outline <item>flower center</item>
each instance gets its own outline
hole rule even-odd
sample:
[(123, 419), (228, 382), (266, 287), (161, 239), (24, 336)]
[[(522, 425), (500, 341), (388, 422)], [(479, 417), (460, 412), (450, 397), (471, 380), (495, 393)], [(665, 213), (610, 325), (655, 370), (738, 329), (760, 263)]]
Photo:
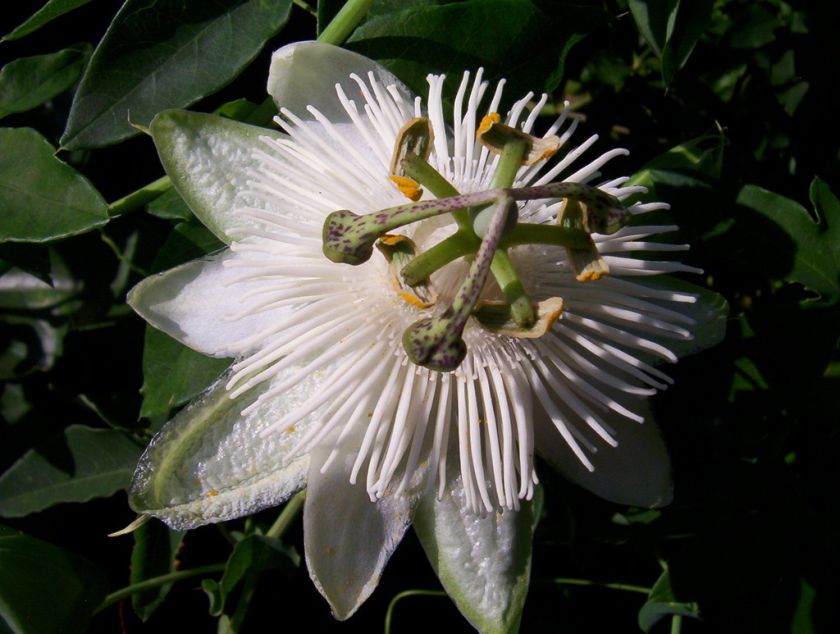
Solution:
[[(484, 327), (508, 336), (532, 338), (543, 336), (562, 312), (562, 297), (535, 303), (530, 299), (509, 255), (509, 249), (520, 244), (551, 244), (564, 246), (579, 281), (597, 280), (609, 270), (590, 236), (593, 232), (611, 234), (627, 224), (631, 213), (614, 197), (596, 188), (574, 182), (557, 182), (534, 187), (512, 187), (520, 167), (551, 157), (561, 145), (557, 137), (537, 138), (501, 123), (496, 113), (486, 116), (477, 130), (477, 141), (499, 156), (489, 191), (462, 194), (428, 162), (433, 142), (433, 129), (428, 119), (420, 117), (408, 121), (397, 134), (388, 176), (401, 192), (413, 202), (361, 216), (344, 209), (329, 214), (323, 225), (323, 253), (333, 262), (357, 265), (369, 260), (376, 248), (388, 261), (392, 285), (400, 298), (422, 310), (437, 305), (439, 297), (431, 281), (431, 275), (456, 259), (464, 258), (470, 265), (449, 306), (438, 306), (435, 315), (420, 319), (405, 330), (402, 343), (412, 363), (443, 373), (457, 369), (468, 351), (462, 335), (468, 320), (475, 319)], [(456, 232), (421, 252), (410, 238), (393, 232), (399, 228), (450, 213), (457, 227)], [(542, 199), (562, 199), (554, 225), (520, 223), (518, 202)], [(482, 300), (482, 291), (491, 276), (501, 290), (499, 300)], [(436, 199), (420, 200), (426, 188)]]

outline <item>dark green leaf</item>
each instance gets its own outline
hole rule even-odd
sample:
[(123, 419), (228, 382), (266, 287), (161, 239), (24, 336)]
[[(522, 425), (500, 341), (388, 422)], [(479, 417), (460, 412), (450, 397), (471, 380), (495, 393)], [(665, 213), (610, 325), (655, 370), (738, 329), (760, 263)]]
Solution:
[(237, 544), (227, 563), (224, 574), (220, 581), (206, 580), (202, 584), (211, 601), (210, 614), (219, 617), (224, 611), (226, 602), (229, 596), (246, 577), (270, 570), (278, 570), (291, 577), (299, 563), (299, 557), (293, 548), (285, 545), (281, 541), (260, 535), (250, 535)]
[(0, 41), (7, 41), (19, 39), (39, 29), (46, 24), (62, 15), (88, 3), (91, 0), (48, 0), (44, 6), (11, 32), (3, 37)]
[(822, 303), (834, 305), (840, 300), (840, 202), (824, 181), (816, 177), (811, 183), (810, 196), (815, 212), (813, 216), (799, 203), (754, 185), (747, 185), (739, 192), (737, 203), (748, 208), (767, 218), (783, 229), (793, 242), (795, 250), (792, 266), (784, 279), (800, 283), (820, 295)]
[(47, 284), (52, 284), (50, 273), (51, 267), (50, 263), (49, 248), (41, 245), (14, 243), (0, 243), (0, 276), (15, 267), (34, 276), (41, 281)]
[(37, 131), (27, 128), (1, 128), (0, 133), (0, 194), (0, 241), (42, 242), (79, 234), (106, 223), (108, 219), (107, 204), (93, 186), (78, 172), (54, 156), (55, 149)]
[(148, 325), (146, 332), (143, 360), (144, 379), (141, 417), (154, 417), (164, 415), (171, 409), (184, 404), (199, 394), (231, 364), (230, 360), (207, 357), (184, 346), (164, 333)]
[(647, 632), (664, 617), (676, 615), (699, 618), (699, 609), (696, 603), (679, 602), (675, 597), (671, 585), (670, 572), (666, 570), (659, 578), (652, 589), (647, 601), (640, 610), (638, 617), (639, 626), (643, 631)]
[(75, 298), (80, 289), (77, 281), (73, 279), (63, 262), (53, 252), (48, 266), (52, 274), (51, 284), (40, 277), (14, 267), (0, 278), (0, 322), (3, 326), (0, 336), (0, 378), (4, 379), (21, 376), (36, 370), (45, 370), (51, 367), (62, 351), (63, 339), (68, 329), (65, 316), (78, 309), (79, 303)]
[(0, 526), (0, 629), (17, 634), (71, 634), (84, 631), (91, 614), (103, 599), (107, 590), (107, 581), (102, 571), (86, 560), (49, 543)]
[(27, 452), (0, 477), (0, 515), (7, 517), (19, 517), (65, 502), (83, 502), (96, 497), (106, 497), (128, 486), (142, 448), (131, 436), (116, 430), (99, 430), (79, 425), (72, 425), (65, 430), (62, 436)]
[(318, 0), (317, 5), (317, 32), (319, 36), (332, 20), (344, 4), (344, 0)]
[(774, 32), (780, 25), (776, 16), (766, 8), (759, 3), (745, 3), (744, 8), (741, 15), (729, 31), (729, 41), (732, 47), (744, 49), (753, 49), (762, 47), (773, 42), (775, 38)]
[(671, 82), (677, 70), (684, 66), (700, 37), (708, 26), (712, 13), (713, 2), (709, 0), (629, 0), (629, 7), (639, 30), (662, 61), (662, 74), (666, 84)]
[(128, 122), (148, 126), (156, 113), (168, 108), (187, 106), (227, 84), (255, 57), (269, 38), (280, 30), (289, 16), (291, 0), (127, 0), (94, 53), (76, 94), (61, 144), (68, 149), (99, 147), (120, 141), (138, 133)]
[[(155, 577), (164, 575), (174, 571), (176, 566), (176, 557), (185, 533), (171, 530), (163, 523), (156, 521), (146, 523), (133, 533), (134, 539), (134, 547), (132, 551), (130, 581), (133, 584)], [(132, 594), (132, 606), (135, 612), (142, 621), (146, 621), (161, 604), (172, 586), (171, 582), (147, 591)]]
[(413, 2), (384, 3), (353, 33), (346, 46), (383, 63), (420, 95), (427, 91), (426, 76), (429, 72), (456, 73), (448, 88), (454, 95), (461, 70), (484, 67), (489, 78), (507, 77), (508, 94), (517, 97), (529, 90), (554, 91), (562, 79), (562, 65), (569, 46), (604, 20), (604, 14), (596, 7), (566, 2), (547, 3), (528, 0), (467, 0), (463, 2), (440, 4)]
[(40, 105), (72, 87), (80, 76), (90, 51), (90, 47), (86, 45), (66, 49), (52, 54), (21, 58), (8, 63), (0, 71), (0, 119), (9, 114), (27, 111)]

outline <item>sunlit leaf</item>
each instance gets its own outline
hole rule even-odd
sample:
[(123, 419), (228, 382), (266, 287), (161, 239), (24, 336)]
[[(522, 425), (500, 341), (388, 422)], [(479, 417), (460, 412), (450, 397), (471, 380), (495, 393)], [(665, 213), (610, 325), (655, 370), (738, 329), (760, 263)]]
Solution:
[(227, 84), (258, 54), (267, 40), (281, 29), (287, 20), (291, 4), (289, 0), (127, 0), (93, 55), (76, 94), (61, 144), (67, 149), (100, 147), (114, 143), (139, 133), (129, 122), (148, 126), (156, 113), (168, 108), (187, 106)]
[(27, 20), (12, 31), (0, 39), (0, 41), (9, 41), (19, 39), (39, 29), (46, 24), (62, 15), (88, 3), (91, 0), (48, 0), (37, 12), (30, 16)]
[(96, 497), (107, 497), (128, 485), (143, 446), (126, 433), (115, 430), (101, 430), (79, 425), (70, 425), (61, 436), (27, 452), (0, 477), (0, 515), (7, 517), (20, 517), (64, 502), (84, 502)]
[(45, 138), (31, 128), (1, 128), (0, 133), (0, 194), (0, 241), (41, 242), (72, 236), (102, 225), (108, 221), (107, 205), (101, 196), (85, 177), (54, 156), (55, 150)]
[(0, 629), (17, 634), (71, 634), (84, 631), (90, 616), (107, 592), (107, 581), (103, 572), (85, 559), (47, 542), (26, 535), (0, 525)]
[[(180, 548), (184, 533), (170, 529), (160, 522), (147, 522), (133, 533), (134, 539), (134, 547), (132, 551), (130, 579), (131, 584), (139, 583), (148, 579), (167, 574), (175, 570), (177, 553)], [(132, 606), (135, 612), (142, 621), (146, 621), (162, 603), (172, 586), (171, 582), (143, 592), (132, 594)]]
[(89, 46), (85, 45), (66, 49), (51, 54), (20, 58), (6, 64), (0, 71), (0, 118), (9, 114), (27, 111), (40, 105), (67, 90), (75, 84), (81, 74), (89, 52)]

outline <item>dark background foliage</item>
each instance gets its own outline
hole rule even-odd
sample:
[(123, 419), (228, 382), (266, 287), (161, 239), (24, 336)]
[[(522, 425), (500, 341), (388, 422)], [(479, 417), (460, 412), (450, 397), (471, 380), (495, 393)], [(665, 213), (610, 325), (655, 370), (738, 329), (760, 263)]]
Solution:
[[(632, 152), (619, 166), (671, 203), (684, 240), (693, 244), (686, 260), (706, 271), (693, 280), (725, 295), (732, 309), (726, 341), (669, 369), (677, 383), (652, 403), (672, 456), (676, 494), (673, 504), (656, 512), (614, 506), (577, 489), (542, 465), (546, 511), (537, 531), (531, 587), (522, 632), (637, 632), (639, 625), (667, 632), (676, 613), (683, 632), (835, 632), (840, 626), (840, 505), (838, 501), (840, 434), (840, 165), (835, 90), (840, 47), (834, 3), (817, 0), (619, 0), (556, 2), (545, 0), (378, 0), (346, 45), (386, 64), (419, 93), (426, 73), (484, 66), (489, 79), (508, 77), (510, 98), (532, 89), (571, 101), (586, 130), (600, 133), (602, 147), (621, 145)], [(278, 511), (181, 535), (151, 523), (130, 537), (105, 537), (134, 519), (123, 493), (145, 441), (168, 417), (212, 380), (225, 362), (209, 361), (146, 327), (124, 304), (125, 292), (142, 277), (218, 247), (174, 192), (121, 200), (164, 175), (150, 139), (125, 123), (144, 127), (161, 108), (184, 107), (265, 123), (264, 86), (270, 52), (286, 42), (313, 38), (343, 2), (323, 0), (308, 10), (288, 1), (226, 0), (51, 0), (5, 5), (0, 20), (0, 193), (0, 434), (0, 616), (0, 629), (16, 632), (215, 630), (219, 614), (234, 632), (281, 631), (303, 616), (310, 631), (367, 632), (381, 629), (389, 603), (403, 590), (440, 588), (413, 535), (399, 547), (372, 599), (348, 623), (335, 623), (306, 576), (299, 525), (292, 526), (282, 546), (259, 537)], [(434, 594), (402, 598), (394, 609), (392, 631), (471, 631), (447, 598)], [(214, 571), (117, 601), (91, 616), (108, 594), (147, 578), (206, 566)], [(227, 585), (213, 583), (228, 557)], [(236, 24), (233, 39), (219, 24)]]

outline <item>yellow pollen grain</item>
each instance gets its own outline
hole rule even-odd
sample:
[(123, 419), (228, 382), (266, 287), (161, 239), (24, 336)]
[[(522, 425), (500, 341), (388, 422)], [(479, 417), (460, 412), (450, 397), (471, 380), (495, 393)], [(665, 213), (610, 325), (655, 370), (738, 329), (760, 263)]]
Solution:
[(286, 428), (287, 433), (294, 433), (296, 430), (297, 429), (293, 426), (290, 426)]
[(389, 175), (389, 179), (396, 184), (399, 191), (405, 196), (414, 202), (418, 201), (422, 197), (423, 191), (417, 182), (408, 177), (393, 175)]
[(332, 547), (326, 547), (324, 550), (325, 555), (330, 556), (334, 555), (334, 551)]
[(207, 496), (210, 497), (215, 497), (219, 495), (219, 492), (216, 490), (211, 490), (207, 492)]
[(500, 123), (501, 119), (499, 113), (493, 112), (494, 113), (489, 113), (483, 117), (481, 121), (478, 129), (476, 134), (479, 136), (489, 131), (492, 126), (496, 124)]
[(428, 308), (430, 304), (423, 302), (415, 296), (409, 293), (402, 291), (398, 291), (397, 295), (406, 302), (418, 308), (423, 309)]

